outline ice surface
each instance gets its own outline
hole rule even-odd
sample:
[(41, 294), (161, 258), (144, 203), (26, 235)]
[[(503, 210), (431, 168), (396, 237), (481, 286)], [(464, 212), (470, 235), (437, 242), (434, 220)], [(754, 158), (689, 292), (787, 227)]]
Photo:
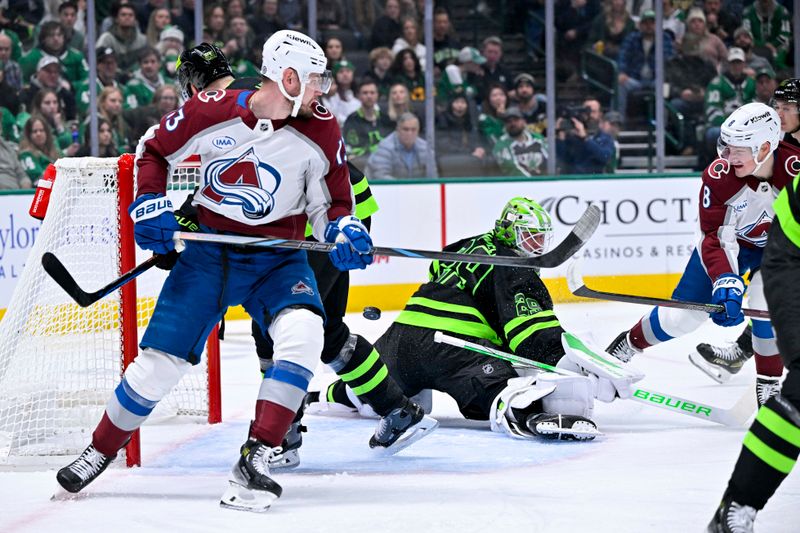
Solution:
[[(275, 475), (285, 492), (266, 515), (219, 509), (218, 501), (225, 488), (227, 474), (246, 435), (260, 378), (247, 323), (229, 323), (222, 346), (223, 423), (215, 426), (164, 419), (143, 427), (143, 468), (110, 468), (76, 500), (50, 502), (56, 484), (53, 470), (0, 472), (0, 531), (108, 532), (191, 531), (252, 531), (276, 533), (321, 532), (407, 533), (418, 532), (702, 532), (722, 493), (740, 449), (746, 428), (727, 428), (631, 402), (598, 403), (594, 417), (605, 436), (589, 443), (546, 443), (516, 440), (488, 431), (488, 424), (463, 420), (451, 400), (435, 395), (433, 414), (442, 424), (436, 432), (387, 460), (372, 456), (367, 444), (376, 420), (318, 415), (305, 417), (310, 431), (305, 436), (299, 469)], [(633, 360), (647, 375), (642, 386), (729, 408), (755, 379), (752, 362), (727, 385), (718, 385), (688, 363), (687, 355), (697, 341), (733, 340), (739, 332), (706, 325), (693, 336), (671, 342)], [(624, 304), (593, 303), (557, 305), (556, 310), (566, 328), (580, 335), (591, 336), (603, 347), (620, 331), (629, 326), (648, 308)], [(755, 530), (762, 532), (800, 532), (800, 474), (793, 472), (758, 517)], [(384, 312), (380, 321), (370, 322), (355, 314), (346, 318), (352, 329), (374, 340), (397, 313)], [(327, 375), (316, 377), (312, 387), (332, 379)]]

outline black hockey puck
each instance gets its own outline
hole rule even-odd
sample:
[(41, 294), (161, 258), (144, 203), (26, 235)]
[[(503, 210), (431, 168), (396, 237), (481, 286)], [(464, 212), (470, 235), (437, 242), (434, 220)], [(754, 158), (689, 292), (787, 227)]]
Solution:
[(369, 320), (376, 320), (380, 319), (381, 315), (381, 310), (376, 307), (369, 306), (364, 308), (362, 313), (363, 317)]

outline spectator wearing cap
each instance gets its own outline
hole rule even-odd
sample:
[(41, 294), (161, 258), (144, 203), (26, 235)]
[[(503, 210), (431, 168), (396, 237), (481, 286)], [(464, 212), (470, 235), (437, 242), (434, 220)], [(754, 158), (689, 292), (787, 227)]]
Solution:
[(78, 20), (78, 4), (73, 0), (67, 0), (58, 5), (58, 19), (64, 33), (64, 37), (68, 47), (78, 51), (84, 50), (85, 38), (83, 33), (75, 28)]
[(394, 124), (386, 113), (382, 112), (377, 104), (379, 96), (377, 84), (371, 78), (365, 78), (358, 87), (357, 91), (360, 107), (354, 112), (348, 116), (343, 126), (342, 131), (349, 159), (360, 168), (364, 168), (368, 158), (377, 148), (378, 144), (394, 130)]
[(433, 57), (435, 66), (442, 70), (448, 65), (456, 63), (462, 46), (455, 36), (455, 32), (450, 21), (447, 9), (443, 7), (438, 7), (434, 10), (433, 31), (433, 46), (434, 52)]
[(628, 34), (636, 30), (636, 26), (627, 8), (625, 0), (612, 0), (604, 3), (602, 10), (592, 22), (587, 39), (587, 43), (591, 44), (595, 52), (616, 61), (618, 56), (621, 43)]
[(184, 50), (184, 33), (178, 26), (169, 26), (161, 32), (157, 49), (163, 59), (162, 64), (162, 75), (170, 79), (174, 79), (176, 72), (176, 62), (180, 55)]
[[(655, 12), (651, 10), (644, 10), (641, 15), (639, 23), (639, 29), (629, 34), (622, 43), (618, 59), (618, 95), (617, 108), (622, 115), (624, 121), (627, 117), (628, 96), (633, 92), (653, 89), (655, 74)], [(663, 51), (665, 63), (674, 55), (672, 35), (668, 32), (663, 33)]]
[(115, 53), (119, 68), (123, 71), (129, 71), (135, 67), (139, 52), (147, 46), (147, 39), (139, 30), (135, 11), (132, 5), (115, 1), (111, 7), (112, 25), (109, 31), (102, 33), (96, 42), (96, 48), (112, 48)]
[(546, 129), (547, 100), (545, 95), (537, 94), (535, 90), (535, 79), (531, 74), (525, 73), (521, 73), (514, 78), (514, 97), (511, 102), (515, 106), (517, 111), (521, 112), (527, 124), (528, 129), (536, 133), (543, 133)]
[(88, 65), (83, 56), (80, 52), (69, 47), (66, 42), (64, 32), (59, 21), (49, 21), (42, 24), (38, 40), (38, 45), (20, 59), (20, 66), (22, 70), (24, 80), (30, 78), (35, 72), (39, 61), (45, 54), (58, 58), (63, 68), (62, 74), (67, 81), (73, 84), (85, 80), (88, 76)]
[(751, 32), (747, 29), (743, 27), (739, 27), (734, 32), (734, 46), (740, 48), (745, 52), (746, 62), (745, 72), (750, 76), (755, 77), (756, 73), (766, 68), (771, 68), (771, 64), (767, 58), (761, 55), (756, 54), (753, 50), (753, 37)]
[(518, 107), (509, 107), (504, 116), (504, 127), (505, 131), (493, 148), (493, 156), (503, 174), (511, 176), (526, 176), (530, 177), (541, 175), (546, 171), (547, 145), (543, 135), (531, 132), (526, 126), (525, 117)]
[(369, 70), (363, 75), (363, 79), (369, 79), (375, 82), (378, 88), (379, 95), (380, 99), (384, 100), (388, 97), (390, 88), (392, 84), (392, 75), (390, 71), (394, 57), (394, 55), (388, 47), (379, 47), (371, 50), (368, 57), (370, 66)]
[(150, 47), (146, 47), (140, 52), (139, 61), (139, 69), (135, 70), (130, 80), (124, 86), (123, 91), (125, 107), (129, 109), (134, 109), (148, 105), (153, 101), (154, 94), (158, 88), (166, 83), (165, 78), (160, 74), (161, 64), (161, 58), (156, 49)]
[(722, 73), (711, 81), (706, 89), (705, 100), (705, 110), (707, 127), (705, 137), (705, 150), (703, 162), (707, 164), (715, 157), (717, 140), (722, 122), (731, 113), (743, 105), (751, 102), (755, 99), (756, 81), (745, 73), (745, 55), (742, 49), (734, 47), (729, 50), (727, 64)]
[(444, 109), (456, 95), (464, 95), (473, 103), (482, 99), (483, 79), (484, 74), (482, 66), (487, 62), (476, 48), (470, 47), (465, 47), (459, 52), (458, 63), (446, 66), (437, 86), (437, 101)]
[(355, 97), (353, 89), (354, 85), (354, 65), (346, 59), (342, 59), (333, 65), (333, 72), (335, 80), (335, 88), (332, 88), (328, 95), (323, 96), (323, 103), (336, 118), (341, 128), (349, 115), (361, 107), (361, 103), (359, 99)]
[(17, 92), (23, 87), (23, 77), (21, 68), (17, 62), (12, 59), (13, 41), (5, 31), (0, 31), (0, 62), (3, 66), (2, 67), (5, 83)]
[(383, 47), (391, 48), (398, 37), (402, 36), (402, 29), (400, 21), (401, 12), (399, 0), (386, 0), (384, 8), (383, 14), (376, 19), (372, 27), (370, 42), (370, 48)]
[(427, 162), (431, 151), (426, 141), (419, 137), (420, 126), (419, 119), (413, 113), (405, 112), (398, 117), (396, 128), (394, 132), (380, 142), (374, 153), (369, 157), (365, 173), (373, 180), (388, 179), (398, 180), (430, 177), (434, 178), (437, 176), (429, 176), (427, 170)]
[(46, 55), (41, 57), (37, 65), (36, 73), (31, 79), (30, 84), (24, 87), (20, 94), (20, 101), (27, 109), (31, 109), (31, 105), (36, 94), (42, 89), (46, 88), (55, 91), (61, 101), (67, 120), (72, 120), (76, 118), (76, 110), (75, 97), (69, 83), (61, 77), (61, 64), (57, 57)]
[(754, 101), (766, 104), (767, 105), (772, 105), (772, 100), (773, 94), (778, 85), (775, 73), (771, 66), (767, 65), (755, 73), (756, 87), (756, 92)]
[(706, 17), (707, 27), (710, 32), (716, 35), (727, 44), (730, 43), (736, 28), (740, 25), (741, 21), (740, 17), (734, 14), (732, 9), (728, 6), (724, 9), (722, 9), (723, 0), (704, 0), (702, 9)]
[(506, 91), (511, 90), (513, 77), (510, 70), (502, 64), (503, 54), (503, 43), (499, 36), (489, 36), (482, 41), (481, 50), (481, 54), (486, 60), (482, 66), (484, 74), (483, 78), (484, 86), (480, 92), (481, 95), (486, 95), (489, 84), (498, 83), (502, 85)]
[(564, 118), (559, 118), (556, 125), (557, 131), (556, 150), (560, 173), (573, 174), (587, 174), (614, 173), (616, 166), (618, 147), (616, 139), (619, 133), (622, 122), (622, 118), (619, 112), (610, 111), (604, 114), (599, 122), (599, 127), (593, 132), (588, 131), (585, 124), (576, 117)]
[(410, 49), (405, 49), (396, 54), (391, 69), (393, 83), (403, 83), (408, 89), (412, 101), (417, 101), (421, 102), (425, 100), (425, 82), (424, 77), (419, 60), (415, 53)]
[(556, 0), (555, 7), (555, 27), (557, 31), (556, 43), (559, 59), (557, 69), (564, 69), (565, 75), (569, 71), (568, 76), (577, 72), (579, 64), (580, 54), (586, 43), (590, 28), (594, 20), (600, 12), (600, 0)]
[[(119, 83), (119, 74), (118, 65), (115, 52), (112, 48), (107, 47), (96, 49), (96, 66), (97, 70), (96, 85), (96, 94), (99, 95), (105, 87), (114, 87), (122, 89), (123, 85)], [(89, 85), (88, 80), (76, 85), (75, 92), (78, 112), (81, 117), (85, 117), (88, 111), (90, 102)]]
[(772, 54), (771, 59), (777, 68), (785, 68), (791, 40), (792, 18), (788, 10), (774, 0), (757, 0), (743, 10), (742, 26), (751, 31), (754, 39), (754, 45), (758, 47), (766, 47)]
[(716, 35), (708, 31), (706, 24), (706, 16), (700, 8), (691, 8), (688, 13), (686, 19), (686, 32), (680, 47), (680, 50), (683, 56), (698, 56), (711, 63), (715, 68), (719, 72), (728, 55), (728, 51), (722, 40)]
[(419, 35), (419, 29), (415, 18), (411, 17), (406, 17), (402, 19), (401, 28), (402, 34), (395, 41), (392, 47), (392, 51), (395, 55), (404, 49), (410, 49), (414, 51), (418, 58), (422, 69), (425, 70), (426, 47), (420, 42)]

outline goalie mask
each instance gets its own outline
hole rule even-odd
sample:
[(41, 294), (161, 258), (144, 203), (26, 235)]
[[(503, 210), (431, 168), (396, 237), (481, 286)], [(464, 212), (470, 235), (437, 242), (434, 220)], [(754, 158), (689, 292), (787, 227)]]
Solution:
[(218, 79), (228, 76), (234, 76), (225, 54), (217, 46), (207, 43), (203, 43), (181, 53), (176, 63), (176, 78), (184, 100), (192, 98), (192, 86), (198, 91), (202, 91), (210, 84)]
[[(773, 108), (761, 103), (751, 103), (742, 106), (727, 117), (721, 126), (717, 146), (718, 157), (728, 160), (736, 171), (737, 178), (753, 174), (769, 159), (773, 151), (777, 149), (782, 135), (778, 113)], [(769, 143), (769, 152), (763, 159), (759, 160), (759, 152), (764, 143)], [(754, 160), (755, 168), (751, 170), (747, 168)]]
[[(312, 85), (324, 94), (329, 91), (332, 81), (332, 76), (330, 71), (326, 69), (327, 59), (322, 49), (314, 40), (300, 32), (289, 30), (280, 30), (269, 37), (263, 46), (261, 73), (265, 77), (277, 83), (281, 94), (293, 103), (292, 116), (297, 116), (306, 87)], [(297, 74), (301, 85), (299, 96), (290, 96), (283, 85), (283, 71), (289, 68), (293, 69)]]
[(548, 212), (536, 202), (528, 198), (522, 197), (511, 198), (504, 208), (500, 217), (496, 222), (494, 234), (499, 242), (514, 249), (518, 254), (532, 257), (542, 255), (548, 251), (552, 235), (552, 221)]

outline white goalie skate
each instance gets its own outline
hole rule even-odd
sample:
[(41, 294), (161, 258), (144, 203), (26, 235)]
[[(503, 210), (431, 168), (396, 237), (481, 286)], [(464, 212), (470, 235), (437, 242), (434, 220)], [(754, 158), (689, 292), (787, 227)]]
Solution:
[(526, 421), (526, 425), (531, 432), (535, 435), (546, 439), (561, 440), (592, 440), (598, 436), (602, 436), (602, 434), (597, 428), (596, 424), (587, 418), (575, 415), (567, 415), (544, 413), (529, 416)]

